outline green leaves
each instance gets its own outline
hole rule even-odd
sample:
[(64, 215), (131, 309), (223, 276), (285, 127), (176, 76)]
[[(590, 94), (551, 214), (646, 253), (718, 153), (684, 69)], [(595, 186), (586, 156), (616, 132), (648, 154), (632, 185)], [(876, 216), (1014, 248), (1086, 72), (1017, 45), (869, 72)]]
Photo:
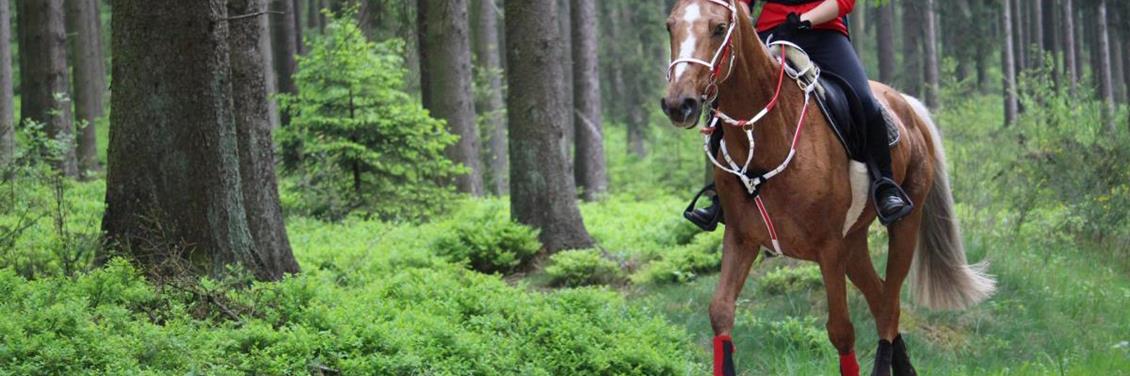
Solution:
[(404, 91), (405, 66), (402, 58), (404, 43), (395, 39), (379, 43), (368, 42), (350, 13), (336, 17), (327, 28), (325, 35), (311, 39), (309, 54), (299, 57), (295, 78), (299, 94), (279, 96), (280, 105), (291, 117), (291, 124), (278, 132), (278, 140), (286, 157), (284, 173), (290, 178), (285, 184), (301, 192), (295, 209), (300, 213), (337, 221), (356, 211), (391, 220), (419, 220), (442, 212), (455, 193), (447, 182), (454, 176), (465, 172), (464, 168), (448, 159), (442, 151), (459, 139), (446, 131), (443, 121), (431, 118), (418, 102)]

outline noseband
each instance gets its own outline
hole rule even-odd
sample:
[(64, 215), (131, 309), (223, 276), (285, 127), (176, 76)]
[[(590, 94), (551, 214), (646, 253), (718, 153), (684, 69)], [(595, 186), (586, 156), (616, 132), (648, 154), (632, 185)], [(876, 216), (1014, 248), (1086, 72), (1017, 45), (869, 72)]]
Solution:
[[(707, 90), (702, 95), (703, 101), (707, 103), (713, 102), (718, 93), (717, 84), (729, 77), (733, 70), (733, 64), (735, 57), (732, 46), (733, 42), (733, 34), (736, 29), (738, 18), (737, 8), (732, 1), (712, 0), (707, 1), (726, 7), (729, 10), (731, 17), (723, 42), (715, 52), (709, 62), (704, 60), (692, 57), (686, 58), (674, 59), (669, 65), (667, 72), (667, 79), (669, 83), (672, 79), (672, 73), (675, 68), (682, 64), (695, 64), (707, 67), (712, 73), (712, 78)], [(721, 75), (721, 66), (720, 62), (725, 55), (729, 55), (729, 67), (725, 79)]]

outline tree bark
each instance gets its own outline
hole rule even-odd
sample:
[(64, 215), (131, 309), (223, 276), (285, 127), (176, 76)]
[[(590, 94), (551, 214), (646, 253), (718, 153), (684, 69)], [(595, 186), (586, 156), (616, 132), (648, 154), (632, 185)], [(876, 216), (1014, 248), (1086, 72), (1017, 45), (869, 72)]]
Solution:
[(561, 66), (562, 52), (562, 39), (559, 33), (557, 8), (554, 0), (505, 1), (508, 72), (508, 115), (510, 127), (511, 183), (511, 214), (517, 221), (539, 229), (541, 242), (551, 253), (559, 250), (591, 247), (593, 242), (584, 226), (576, 201), (576, 192), (572, 177), (566, 174), (566, 162), (562, 154), (546, 150), (561, 150), (564, 139), (564, 128), (571, 125), (566, 123)]
[[(270, 273), (270, 279), (280, 279), (287, 273), (299, 273), (299, 266), (293, 255), (287, 235), (278, 192), (275, 171), (275, 163), (267, 73), (270, 69), (264, 62), (264, 49), (269, 47), (268, 17), (264, 16), (236, 19), (229, 21), (230, 32), (232, 101), (238, 147), (240, 183), (245, 212), (255, 251)], [(233, 15), (258, 13), (267, 10), (265, 0), (228, 0), (228, 12)]]
[(1109, 132), (1112, 136), (1116, 131), (1115, 124), (1115, 117), (1117, 110), (1114, 97), (1111, 57), (1111, 47), (1109, 25), (1109, 20), (1107, 12), (1107, 0), (1099, 0), (1096, 11), (1097, 15), (1098, 49), (1099, 65), (1098, 78), (1100, 82), (1101, 93), (1101, 97), (1104, 103), (1104, 114), (1103, 118)]
[(491, 127), (490, 140), (484, 144), (487, 148), (487, 156), (491, 180), (490, 185), (492, 193), (502, 196), (508, 192), (507, 172), (508, 160), (506, 145), (506, 135), (505, 106), (502, 89), (501, 56), (499, 46), (498, 18), (495, 0), (476, 0), (474, 4), (477, 8), (475, 20), (476, 37), (475, 42), (475, 55), (477, 59), (477, 66), (487, 74), (488, 92), (485, 99), (480, 103), (479, 114), (486, 117), (485, 123)]
[[(272, 11), (269, 18), (271, 33), (270, 35), (273, 67), (277, 84), (275, 86), (279, 93), (296, 94), (297, 90), (293, 78), (297, 68), (295, 57), (298, 53), (298, 47), (296, 42), (298, 38), (295, 28), (293, 1), (289, 0), (269, 0)], [(290, 116), (285, 112), (280, 114), (280, 126), (287, 126), (290, 122)]]
[[(574, 0), (558, 0), (558, 19), (563, 51), (561, 60), (563, 75), (563, 96), (566, 108), (571, 110), (566, 114), (568, 124), (573, 124), (575, 120), (574, 111), (574, 101), (573, 54), (572, 50), (573, 44), (570, 24), (571, 4)], [(575, 141), (575, 134), (573, 126), (568, 126), (564, 129), (565, 135), (565, 141), (562, 152), (565, 156), (570, 174), (574, 174), (574, 159), (573, 148)]]
[(301, 19), (301, 0), (291, 0), (291, 8), (294, 12), (290, 18), (293, 24), (295, 49), (296, 54), (300, 55), (304, 54), (303, 29)]
[(894, 82), (895, 76), (895, 41), (894, 37), (895, 21), (895, 6), (890, 1), (878, 8), (878, 22), (876, 22), (876, 27), (878, 58), (879, 80), (884, 83), (890, 84)]
[(1044, 22), (1043, 5), (1041, 0), (1035, 0), (1029, 4), (1031, 16), (1030, 23), (1032, 27), (1031, 45), (1036, 46), (1035, 51), (1040, 51), (1041, 55), (1032, 58), (1031, 67), (1041, 67), (1044, 63), (1042, 54), (1047, 48), (1044, 44), (1044, 30), (1043, 26)]
[(72, 45), (71, 54), (74, 76), (74, 96), (75, 116), (80, 124), (77, 146), (77, 155), (80, 174), (100, 170), (98, 159), (96, 121), (103, 115), (106, 71), (102, 45), (101, 21), (98, 0), (67, 0), (67, 27), (74, 38)]
[(271, 279), (281, 274), (258, 255), (249, 227), (242, 195), (238, 143), (233, 115), (228, 16), (225, 0), (210, 0), (205, 4), (173, 0), (113, 0), (114, 19), (112, 30), (114, 93), (111, 99), (112, 109), (105, 213), (102, 225), (109, 249), (121, 249), (157, 274), (179, 273), (187, 271), (223, 275), (228, 264), (240, 263), (260, 279)]
[(919, 49), (924, 32), (923, 27), (924, 22), (920, 5), (920, 0), (903, 0), (902, 5), (903, 31), (902, 35), (903, 55), (902, 85), (906, 93), (912, 96), (921, 97), (922, 93), (923, 72), (922, 57)]
[(935, 0), (925, 0), (925, 25), (926, 35), (924, 48), (926, 56), (925, 85), (925, 99), (928, 106), (932, 109), (937, 110), (940, 105), (939, 63), (938, 42), (937, 17), (936, 13)]
[(1001, 23), (1003, 31), (1004, 47), (1002, 50), (1002, 69), (1004, 73), (1003, 81), (1004, 93), (1005, 127), (1012, 125), (1016, 120), (1018, 116), (1018, 102), (1016, 94), (1016, 69), (1013, 41), (1014, 43), (1013, 29), (1015, 24), (1012, 21), (1012, 0), (1006, 0), (1002, 2), (1002, 18)]
[(1027, 66), (1027, 33), (1025, 32), (1024, 15), (1022, 4), (1025, 0), (1005, 0), (1012, 2), (1012, 11), (1013, 33), (1014, 39), (1013, 44), (1015, 52), (1015, 70), (1018, 74), (1024, 70)]
[(1063, 48), (1065, 64), (1065, 75), (1069, 84), (1069, 91), (1072, 97), (1075, 95), (1078, 86), (1077, 65), (1077, 50), (1075, 36), (1075, 30), (1074, 16), (1075, 12), (1073, 4), (1073, 0), (1063, 0), (1063, 9), (1062, 13), (1064, 24), (1063, 31)]
[(78, 177), (78, 169), (75, 151), (73, 147), (73, 127), (71, 102), (69, 97), (68, 68), (67, 70), (65, 20), (63, 0), (39, 0), (37, 1), (23, 1), (21, 21), (26, 23), (22, 30), (28, 34), (23, 39), (20, 53), (26, 55), (26, 59), (21, 82), (22, 117), (26, 120), (32, 120), (45, 124), (48, 137), (58, 140), (63, 139), (70, 143), (55, 164), (57, 170), (69, 177)]
[(572, 22), (574, 97), (576, 111), (574, 124), (576, 145), (575, 154), (575, 181), (578, 187), (582, 189), (582, 197), (587, 201), (596, 200), (608, 190), (608, 183), (603, 146), (602, 115), (598, 52), (596, 0), (577, 0), (573, 7), (571, 18)]
[(0, 166), (7, 166), (14, 157), (15, 146), (14, 141), (15, 128), (14, 123), (13, 77), (11, 53), (11, 13), (9, 0), (0, 0)]
[(446, 119), (450, 133), (460, 136), (459, 142), (447, 148), (447, 154), (451, 159), (466, 166), (469, 172), (456, 178), (456, 184), (460, 192), (478, 196), (483, 194), (482, 172), (479, 162), (479, 139), (477, 131), (472, 88), (470, 38), (468, 23), (468, 0), (418, 0), (418, 31), (420, 40), (421, 82), (423, 105), (430, 110), (434, 117)]

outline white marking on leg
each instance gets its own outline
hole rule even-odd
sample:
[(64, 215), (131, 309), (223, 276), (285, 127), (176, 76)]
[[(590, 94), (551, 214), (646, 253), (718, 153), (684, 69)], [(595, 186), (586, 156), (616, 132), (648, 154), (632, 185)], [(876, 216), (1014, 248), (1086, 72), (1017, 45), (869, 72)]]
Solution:
[(862, 212), (867, 201), (868, 185), (869, 179), (867, 166), (864, 163), (856, 161), (849, 161), (849, 177), (852, 194), (852, 199), (851, 204), (847, 212), (843, 229), (843, 237), (847, 235), (849, 231), (859, 219)]
[[(699, 4), (690, 4), (684, 11), (682, 19), (687, 24), (687, 38), (680, 43), (679, 55), (679, 59), (684, 59), (693, 58), (697, 43), (697, 38), (693, 31), (694, 25), (701, 17), (701, 10)], [(678, 64), (675, 70), (674, 78), (677, 80), (688, 69), (689, 63)]]

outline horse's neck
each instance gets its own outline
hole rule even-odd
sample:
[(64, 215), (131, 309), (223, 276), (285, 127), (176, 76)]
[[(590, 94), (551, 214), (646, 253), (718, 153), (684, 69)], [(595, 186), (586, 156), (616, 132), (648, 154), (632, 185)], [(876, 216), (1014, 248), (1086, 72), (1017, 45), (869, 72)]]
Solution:
[[(780, 66), (770, 56), (748, 20), (743, 18), (735, 44), (735, 58), (732, 76), (720, 85), (719, 103), (721, 111), (737, 119), (750, 119), (770, 102), (776, 92)], [(803, 96), (798, 87), (786, 77), (776, 107), (754, 126), (756, 149), (750, 170), (769, 170), (781, 163), (788, 154), (796, 119)], [(730, 127), (724, 137), (732, 154), (743, 160), (748, 152), (748, 141), (744, 133)]]

